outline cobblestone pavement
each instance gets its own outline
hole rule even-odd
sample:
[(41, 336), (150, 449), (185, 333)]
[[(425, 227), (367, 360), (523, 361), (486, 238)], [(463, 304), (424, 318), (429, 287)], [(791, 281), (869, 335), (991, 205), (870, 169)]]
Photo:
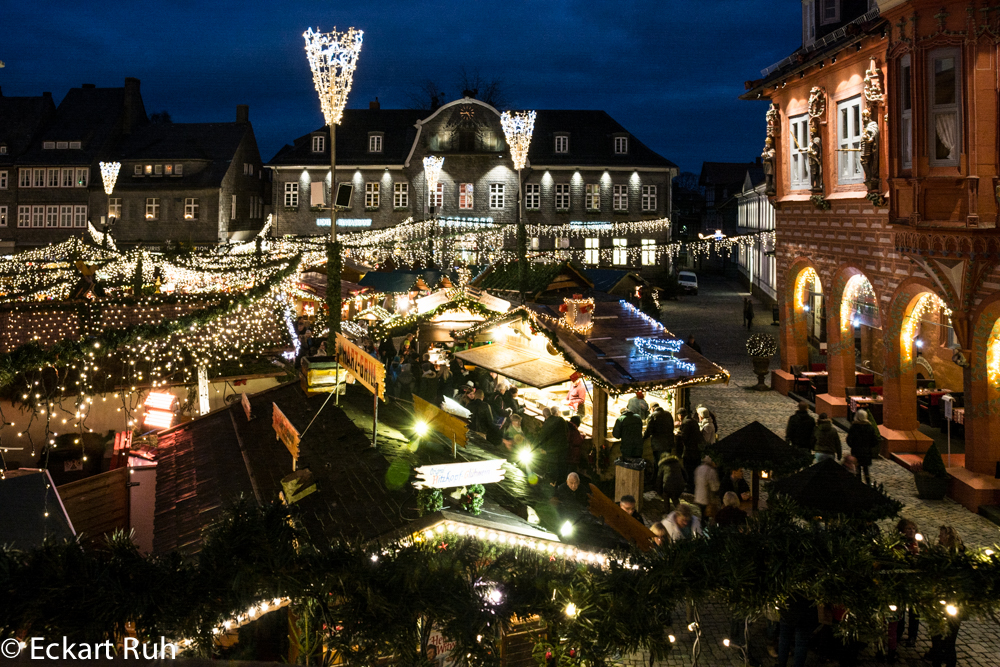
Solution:
[[(716, 415), (722, 437), (755, 420), (782, 436), (788, 418), (795, 408), (795, 402), (775, 392), (758, 392), (748, 389), (757, 382), (744, 344), (750, 333), (758, 332), (778, 334), (778, 327), (770, 325), (770, 309), (755, 301), (756, 318), (751, 332), (741, 325), (742, 298), (749, 295), (733, 281), (710, 275), (699, 275), (700, 295), (664, 303), (662, 318), (667, 329), (679, 337), (694, 334), (706, 357), (730, 371), (732, 378), (729, 384), (692, 389), (691, 398), (693, 405), (706, 404)], [(926, 501), (916, 498), (912, 475), (901, 467), (886, 460), (877, 460), (872, 467), (873, 478), (884, 485), (889, 494), (904, 504), (901, 515), (914, 520), (926, 534), (936, 536), (938, 527), (943, 524), (954, 526), (968, 546), (992, 546), (1000, 541), (1000, 528), (950, 500)], [(722, 642), (730, 634), (730, 619), (724, 605), (710, 602), (700, 610), (701, 628), (699, 665), (713, 666), (744, 665), (743, 655), (738, 649), (725, 647)], [(962, 624), (958, 640), (958, 664), (979, 667), (997, 667), (1000, 663), (1000, 630), (994, 622), (969, 619)], [(686, 630), (685, 610), (679, 609), (675, 616), (673, 632), (677, 639), (676, 648), (666, 660), (654, 664), (675, 667), (691, 665), (695, 633)], [(763, 622), (750, 626), (749, 664), (770, 666), (778, 662), (767, 655)], [(922, 624), (915, 648), (900, 647), (898, 665), (930, 665), (922, 657), (931, 647), (926, 627)], [(634, 655), (624, 659), (624, 664), (637, 667), (649, 665), (648, 656)], [(837, 664), (811, 652), (807, 663), (810, 667)], [(862, 653), (860, 665), (876, 665), (871, 649)], [(887, 521), (884, 527), (888, 528), (895, 522)], [(777, 355), (771, 365), (777, 365)]]

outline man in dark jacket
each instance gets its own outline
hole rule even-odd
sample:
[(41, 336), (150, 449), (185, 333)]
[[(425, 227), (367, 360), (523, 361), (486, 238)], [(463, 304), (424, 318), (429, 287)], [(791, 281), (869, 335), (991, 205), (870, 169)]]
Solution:
[(613, 436), (621, 441), (621, 457), (626, 458), (641, 458), (643, 451), (643, 426), (642, 419), (636, 414), (626, 408), (621, 410), (621, 415), (614, 425)]
[(809, 405), (804, 402), (799, 402), (797, 411), (789, 418), (786, 429), (786, 441), (793, 446), (808, 450), (812, 450), (816, 422), (809, 412)]
[(701, 464), (702, 456), (700, 447), (704, 440), (700, 428), (687, 409), (683, 408), (677, 412), (681, 418), (681, 422), (679, 430), (679, 442), (674, 443), (676, 448), (680, 450), (680, 456), (683, 462), (686, 474), (687, 490), (692, 493), (694, 489), (694, 471)]
[(568, 424), (557, 411), (546, 408), (542, 411), (545, 419), (539, 431), (537, 448), (541, 454), (541, 458), (545, 465), (545, 470), (553, 485), (567, 477), (566, 462), (569, 444), (567, 435)]
[(674, 425), (673, 416), (662, 408), (657, 402), (651, 406), (651, 416), (642, 439), (650, 438), (653, 455), (653, 461), (658, 464), (662, 454), (674, 452)]

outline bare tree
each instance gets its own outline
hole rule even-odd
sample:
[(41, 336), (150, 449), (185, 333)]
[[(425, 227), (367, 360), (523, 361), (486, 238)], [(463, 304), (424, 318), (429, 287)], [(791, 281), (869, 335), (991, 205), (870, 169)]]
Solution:
[(445, 93), (441, 91), (439, 86), (432, 79), (426, 79), (415, 86), (407, 95), (407, 100), (411, 109), (424, 109), (431, 110), (436, 108), (446, 101)]
[(474, 97), (495, 108), (503, 110), (509, 108), (510, 102), (507, 83), (500, 76), (488, 77), (483, 76), (478, 68), (470, 71), (463, 65), (458, 72), (458, 86), (463, 95), (471, 93), (470, 97)]
[(149, 121), (154, 124), (167, 124), (172, 123), (172, 119), (168, 111), (164, 110), (163, 111), (154, 113), (149, 116)]

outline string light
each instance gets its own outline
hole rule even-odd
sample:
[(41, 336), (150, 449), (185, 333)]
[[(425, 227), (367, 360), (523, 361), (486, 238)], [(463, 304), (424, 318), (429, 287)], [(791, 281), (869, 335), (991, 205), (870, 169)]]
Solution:
[(118, 162), (100, 162), (99, 165), (105, 193), (110, 197), (113, 191), (122, 164)]
[(509, 148), (514, 169), (520, 171), (525, 167), (536, 117), (536, 111), (520, 112), (508, 112), (501, 113), (501, 124)]
[(445, 157), (431, 156), (423, 157), (423, 164), (428, 190), (428, 195), (431, 207), (436, 205), (437, 187)]
[(926, 315), (942, 313), (947, 320), (948, 326), (951, 326), (951, 318), (952, 312), (938, 296), (931, 292), (925, 292), (919, 297), (910, 314), (905, 317), (901, 330), (900, 337), (901, 352), (905, 362), (911, 362), (913, 358), (912, 346), (922, 347), (922, 341), (918, 339), (920, 325)]
[[(854, 274), (848, 281), (844, 289), (844, 295), (841, 301), (840, 322), (842, 333), (848, 333), (852, 325), (856, 327), (860, 325), (860, 311), (864, 309), (868, 310), (870, 317), (878, 318), (878, 309), (873, 289), (866, 277), (860, 274)], [(856, 311), (859, 314), (852, 317), (852, 311)]]
[(335, 29), (328, 33), (314, 32), (310, 27), (303, 35), (306, 42), (305, 48), (315, 87), (320, 99), (321, 109), (327, 126), (339, 125), (351, 86), (363, 38), (363, 31), (350, 28), (345, 32), (339, 34)]

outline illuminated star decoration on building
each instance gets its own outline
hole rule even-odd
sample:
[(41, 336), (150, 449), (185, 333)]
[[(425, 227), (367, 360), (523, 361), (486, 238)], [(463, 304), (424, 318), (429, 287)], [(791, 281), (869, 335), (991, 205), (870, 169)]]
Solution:
[(315, 87), (320, 99), (322, 112), (327, 125), (339, 124), (346, 104), (363, 39), (363, 31), (350, 28), (345, 32), (339, 34), (335, 29), (328, 33), (315, 32), (310, 28), (303, 34), (306, 44), (305, 48), (312, 73)]
[(501, 123), (514, 165), (515, 170), (520, 170), (525, 167), (536, 115), (535, 111), (527, 112), (504, 112), (501, 116)]

